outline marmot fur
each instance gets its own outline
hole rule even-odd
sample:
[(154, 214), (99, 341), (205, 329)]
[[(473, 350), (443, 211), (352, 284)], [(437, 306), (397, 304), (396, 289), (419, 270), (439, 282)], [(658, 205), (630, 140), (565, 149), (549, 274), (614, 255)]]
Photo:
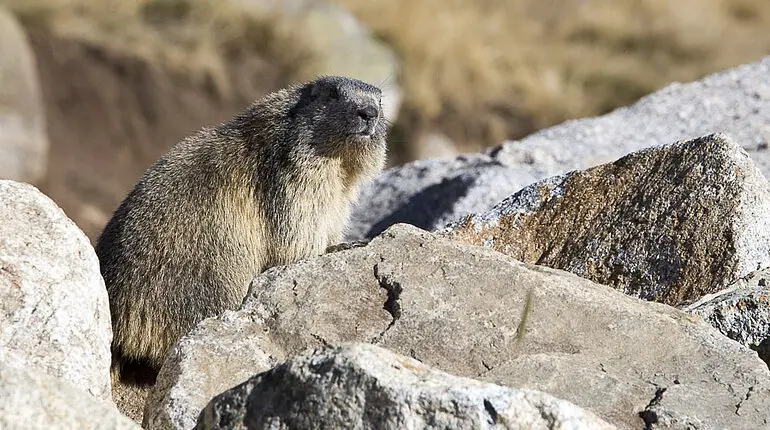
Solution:
[(326, 247), (340, 242), (357, 184), (381, 171), (385, 158), (386, 123), (382, 117), (380, 88), (345, 77), (323, 77), (311, 82), (277, 91), (256, 102), (227, 123), (202, 130), (182, 140), (146, 172), (118, 208), (98, 239), (96, 249), (108, 292), (113, 328), (113, 372), (118, 374), (125, 362), (148, 366), (157, 373), (173, 344), (201, 320), (240, 306), (253, 277), (271, 266), (293, 263), (302, 258), (323, 253)]

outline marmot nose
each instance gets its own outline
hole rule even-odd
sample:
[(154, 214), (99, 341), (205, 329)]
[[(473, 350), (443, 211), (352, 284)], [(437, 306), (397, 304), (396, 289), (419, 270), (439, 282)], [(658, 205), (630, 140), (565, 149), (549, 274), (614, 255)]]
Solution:
[(375, 107), (370, 105), (359, 109), (357, 113), (360, 118), (367, 122), (374, 119), (378, 118), (378, 109)]

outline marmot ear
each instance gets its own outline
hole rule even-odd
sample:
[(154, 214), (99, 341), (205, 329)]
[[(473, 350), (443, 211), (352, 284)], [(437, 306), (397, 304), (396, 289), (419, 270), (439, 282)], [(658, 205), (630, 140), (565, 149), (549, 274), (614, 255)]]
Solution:
[(321, 95), (322, 91), (322, 85), (317, 84), (319, 83), (315, 83), (311, 85), (310, 96), (312, 98), (317, 98)]
[(316, 99), (320, 97), (327, 97), (330, 99), (335, 100), (339, 99), (340, 95), (339, 89), (335, 83), (317, 82), (312, 85), (310, 93), (311, 98)]
[(303, 108), (311, 104), (313, 100), (315, 100), (317, 96), (315, 93), (318, 91), (315, 85), (303, 87), (299, 92), (299, 98), (294, 106), (290, 109), (289, 113), (291, 117), (295, 117)]

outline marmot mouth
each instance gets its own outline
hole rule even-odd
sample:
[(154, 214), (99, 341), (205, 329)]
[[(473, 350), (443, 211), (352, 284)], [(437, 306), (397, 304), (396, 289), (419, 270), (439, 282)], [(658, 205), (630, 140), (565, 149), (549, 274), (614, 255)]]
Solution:
[(369, 148), (378, 144), (382, 139), (379, 139), (377, 133), (356, 132), (349, 134), (348, 139), (349, 144), (353, 144), (355, 146), (359, 146), (362, 148)]
[(372, 129), (362, 129), (364, 130), (360, 130), (354, 131), (349, 133), (349, 136), (356, 138), (365, 138), (369, 139), (374, 138), (375, 134), (376, 134), (376, 130)]

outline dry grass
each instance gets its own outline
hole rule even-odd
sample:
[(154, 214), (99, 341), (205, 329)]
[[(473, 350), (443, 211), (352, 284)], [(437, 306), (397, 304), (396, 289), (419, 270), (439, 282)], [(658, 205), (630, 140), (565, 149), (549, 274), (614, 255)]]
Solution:
[(314, 74), (314, 53), (307, 43), (294, 34), (287, 20), (277, 14), (249, 13), (230, 2), (222, 0), (0, 0), (0, 4), (4, 4), (18, 15), (26, 25), (42, 27), (59, 35), (78, 39), (138, 56), (200, 83), (213, 82), (216, 89), (226, 97), (232, 90), (228, 77), (227, 68), (234, 63), (251, 56), (270, 62), (284, 71), (287, 81), (302, 80)]
[[(349, 9), (400, 54), (403, 70), (401, 81), (407, 98), (395, 131), (396, 140), (411, 141), (419, 132), (441, 130), (467, 150), (475, 150), (567, 119), (604, 113), (674, 81), (690, 81), (716, 71), (758, 59), (770, 51), (770, 0), (332, 0)], [(280, 16), (252, 16), (225, 0), (1, 0), (30, 24), (45, 26), (62, 33), (134, 53), (173, 68), (194, 79), (211, 79), (222, 92), (229, 92), (226, 68), (254, 54), (281, 67), (289, 80), (301, 80), (314, 74), (313, 51)]]
[(403, 61), (403, 80), (407, 96), (404, 117), (399, 120), (410, 129), (438, 128), (447, 132), (457, 141), (474, 147), (496, 143), (566, 119), (600, 114), (630, 102), (673, 81), (691, 81), (709, 73), (758, 59), (770, 52), (770, 1), (760, 0), (334, 0), (350, 10), (397, 50)]

